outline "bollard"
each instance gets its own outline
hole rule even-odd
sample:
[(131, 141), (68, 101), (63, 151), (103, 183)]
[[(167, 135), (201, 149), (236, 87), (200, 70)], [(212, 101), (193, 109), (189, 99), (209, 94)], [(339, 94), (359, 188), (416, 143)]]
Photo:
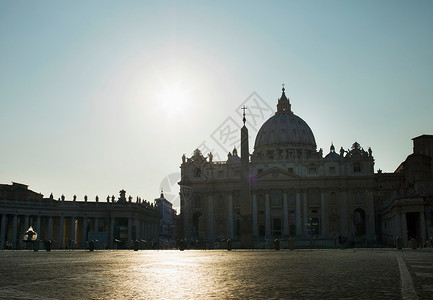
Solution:
[(185, 249), (185, 243), (183, 239), (182, 238), (179, 242), (179, 249), (180, 251), (184, 251)]
[(232, 243), (231, 239), (227, 239), (227, 250), (230, 251), (232, 250)]
[(52, 244), (51, 240), (48, 240), (46, 243), (46, 251), (51, 251), (51, 242)]
[(401, 250), (403, 247), (403, 241), (401, 237), (397, 237), (396, 240), (396, 246), (397, 250)]
[(275, 239), (274, 242), (274, 247), (276, 251), (279, 251), (280, 249), (280, 241), (277, 239)]
[(138, 241), (136, 239), (133, 243), (133, 245), (134, 251), (138, 251), (139, 245)]
[(89, 249), (90, 251), (94, 251), (95, 244), (93, 240), (92, 239), (89, 243)]
[(417, 249), (417, 242), (415, 238), (413, 238), (409, 241), (411, 242), (411, 247), (413, 250)]
[(39, 240), (35, 240), (33, 243), (33, 251), (35, 251), (35, 252), (39, 250)]

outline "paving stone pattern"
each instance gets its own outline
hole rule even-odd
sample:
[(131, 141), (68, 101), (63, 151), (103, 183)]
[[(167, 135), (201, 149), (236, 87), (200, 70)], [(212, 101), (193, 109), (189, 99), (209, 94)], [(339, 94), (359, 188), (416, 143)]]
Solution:
[[(0, 251), (0, 299), (180, 299), (390, 299), (402, 299), (400, 273), (395, 250), (348, 249), (350, 250), (283, 250), (279, 251), (261, 250), (245, 251), (241, 250), (227, 251), (222, 250), (202, 251), (128, 251), (50, 251)], [(424, 252), (404, 251), (402, 256), (414, 281), (414, 286), (420, 298), (431, 299), (432, 279), (429, 274), (433, 274), (433, 252)]]

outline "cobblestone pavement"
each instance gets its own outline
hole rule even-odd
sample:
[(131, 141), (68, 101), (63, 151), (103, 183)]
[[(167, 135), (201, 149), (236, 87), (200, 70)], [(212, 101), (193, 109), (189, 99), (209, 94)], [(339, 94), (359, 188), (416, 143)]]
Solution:
[(411, 276), (416, 293), (420, 299), (433, 299), (433, 252), (430, 248), (429, 250), (416, 250), (402, 251), (402, 256), (405, 263)]
[(245, 251), (241, 250), (233, 251), (214, 250), (210, 251), (127, 251), (38, 251), (0, 251), (0, 299), (207, 299), (211, 298), (224, 299), (403, 299), (410, 299), (402, 287), (401, 264), (406, 265), (406, 282), (412, 282), (412, 288), (421, 299), (429, 299), (433, 289), (433, 252), (405, 250), (399, 252), (394, 250), (348, 249), (350, 250), (284, 250), (280, 251), (260, 250)]

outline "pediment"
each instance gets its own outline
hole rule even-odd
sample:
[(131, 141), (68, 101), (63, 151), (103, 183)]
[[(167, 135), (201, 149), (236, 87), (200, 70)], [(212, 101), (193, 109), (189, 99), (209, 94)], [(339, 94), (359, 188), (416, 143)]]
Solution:
[(262, 180), (282, 180), (297, 179), (301, 177), (283, 169), (276, 167), (270, 168), (272, 169), (267, 170), (262, 173), (255, 176), (254, 178)]

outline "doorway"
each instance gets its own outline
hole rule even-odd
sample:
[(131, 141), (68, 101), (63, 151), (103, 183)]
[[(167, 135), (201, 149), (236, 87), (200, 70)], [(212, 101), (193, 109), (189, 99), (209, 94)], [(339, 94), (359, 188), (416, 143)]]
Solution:
[(419, 235), (419, 212), (408, 212), (407, 214), (406, 212), (407, 232), (407, 237), (409, 241), (412, 238), (419, 240), (420, 236)]
[(272, 226), (273, 232), (273, 236), (276, 237), (280, 237), (282, 234), (282, 228), (281, 219), (279, 218), (274, 218), (273, 221), (273, 228)]

